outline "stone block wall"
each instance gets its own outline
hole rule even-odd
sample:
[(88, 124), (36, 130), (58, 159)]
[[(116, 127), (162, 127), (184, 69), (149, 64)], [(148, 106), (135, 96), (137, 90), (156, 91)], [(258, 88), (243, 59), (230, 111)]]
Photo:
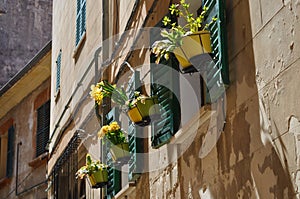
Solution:
[(0, 15), (0, 88), (34, 57), (34, 56), (47, 42), (51, 40), (52, 14), (52, 0), (30, 0), (26, 1), (14, 0), (9, 1), (5, 0), (1, 5), (6, 10), (6, 14)]

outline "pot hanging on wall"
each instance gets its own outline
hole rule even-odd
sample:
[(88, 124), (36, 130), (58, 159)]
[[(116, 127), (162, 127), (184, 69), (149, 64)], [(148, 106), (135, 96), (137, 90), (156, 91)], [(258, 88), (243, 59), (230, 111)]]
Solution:
[(199, 64), (199, 61), (203, 62), (208, 60), (208, 59), (212, 60), (211, 59), (209, 55), (212, 51), (211, 45), (210, 32), (206, 30), (203, 31), (199, 31), (186, 36), (182, 38), (182, 45), (174, 49), (174, 53), (182, 68), (184, 72), (185, 71), (187, 70), (194, 65), (195, 65), (195, 61), (190, 61), (197, 59), (196, 65), (197, 64)]
[(112, 144), (110, 147), (110, 151), (112, 158), (115, 163), (125, 163), (129, 160), (130, 156), (129, 150), (129, 146), (128, 142), (124, 142), (126, 143), (122, 143), (114, 145)]
[(106, 184), (107, 186), (108, 180), (108, 173), (107, 169), (104, 169), (96, 171), (89, 175), (88, 176), (90, 183), (92, 188), (101, 188), (105, 186)]
[(160, 111), (159, 109), (157, 96), (151, 96), (153, 97), (148, 97), (143, 101), (138, 101), (134, 107), (130, 109), (129, 109), (127, 113), (131, 121), (135, 124), (141, 126), (145, 126), (149, 125), (151, 121), (155, 120), (160, 117)]

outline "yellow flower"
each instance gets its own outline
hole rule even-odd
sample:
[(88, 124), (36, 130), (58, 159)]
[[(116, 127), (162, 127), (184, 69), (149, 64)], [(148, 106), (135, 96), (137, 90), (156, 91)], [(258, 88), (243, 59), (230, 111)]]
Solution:
[(111, 131), (115, 131), (120, 130), (120, 127), (117, 122), (113, 121), (115, 122), (112, 122), (110, 125), (110, 129)]
[(98, 133), (98, 136), (101, 140), (110, 130), (110, 126), (108, 125), (106, 125), (102, 127)]
[(97, 103), (100, 105), (102, 101), (103, 97), (102, 89), (101, 89), (98, 87), (94, 85), (91, 85), (91, 88), (90, 95), (96, 102)]

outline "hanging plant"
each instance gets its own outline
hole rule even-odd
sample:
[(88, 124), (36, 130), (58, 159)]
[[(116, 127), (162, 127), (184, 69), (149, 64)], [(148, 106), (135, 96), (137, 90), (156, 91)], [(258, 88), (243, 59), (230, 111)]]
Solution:
[(117, 122), (113, 121), (110, 125), (106, 125), (102, 127), (98, 133), (99, 140), (100, 139), (108, 140), (110, 143), (110, 152), (112, 156), (113, 161), (116, 162), (123, 162), (129, 159), (129, 154), (130, 156), (129, 149), (129, 145), (127, 140), (126, 139), (124, 131), (121, 129)]
[(143, 126), (148, 125), (150, 122), (151, 118), (157, 117), (160, 115), (159, 112), (157, 97), (151, 97), (144, 95), (139, 92), (135, 92), (134, 98), (130, 99), (128, 98), (124, 90), (116, 87), (117, 86), (111, 84), (106, 81), (102, 81), (93, 86), (92, 84), (90, 95), (95, 101), (99, 106), (102, 102), (104, 97), (110, 97), (114, 103), (118, 104), (121, 108), (121, 109), (125, 111), (133, 123)]
[(156, 64), (160, 63), (161, 58), (168, 60), (170, 55), (170, 53), (174, 53), (176, 57), (181, 65), (183, 69), (185, 69), (192, 65), (189, 61), (197, 56), (207, 54), (212, 52), (211, 45), (210, 36), (210, 32), (206, 29), (218, 19), (214, 18), (208, 23), (204, 24), (204, 20), (206, 12), (208, 11), (208, 7), (203, 7), (203, 11), (201, 13), (198, 17), (194, 17), (193, 14), (189, 10), (190, 4), (186, 3), (185, 0), (181, 0), (179, 4), (172, 4), (169, 8), (171, 14), (176, 16), (179, 18), (183, 18), (186, 24), (183, 27), (176, 22), (172, 22), (170, 18), (166, 16), (163, 19), (163, 24), (172, 28), (168, 30), (164, 28), (161, 32), (162, 40), (155, 41), (152, 46), (152, 51), (156, 56)]
[(92, 160), (91, 156), (92, 155), (88, 154), (86, 156), (86, 165), (81, 167), (76, 173), (76, 178), (78, 178), (82, 179), (86, 177), (88, 177), (90, 183), (92, 188), (100, 188), (106, 185), (108, 181), (108, 176), (107, 165), (100, 163), (100, 161), (96, 161)]

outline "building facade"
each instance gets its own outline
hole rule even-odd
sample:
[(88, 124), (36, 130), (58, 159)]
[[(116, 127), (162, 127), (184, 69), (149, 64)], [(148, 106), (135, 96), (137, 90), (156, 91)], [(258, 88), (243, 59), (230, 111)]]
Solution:
[(0, 90), (0, 102), (1, 106), (0, 117), (1, 164), (0, 187), (0, 198), (47, 198), (46, 190), (47, 186), (46, 169), (48, 153), (46, 147), (49, 137), (50, 113), (50, 100), (51, 80), (50, 76), (51, 64), (51, 42), (49, 42), (23, 69)]
[[(171, 3), (179, 3), (179, 1), (161, 2), (157, 0), (145, 1), (62, 1), (54, 0), (53, 5), (53, 32), (51, 94), (51, 116), (48, 169), (48, 198), (216, 198), (298, 198), (298, 160), (299, 152), (298, 148), (299, 114), (298, 106), (297, 77), (299, 70), (299, 19), (298, 15), (300, 7), (298, 1), (249, 1), (245, 0), (231, 1), (188, 1), (192, 14), (200, 13), (204, 6), (208, 6), (207, 17), (216, 17), (217, 21), (210, 29), (213, 50), (209, 66), (202, 71), (200, 67), (201, 60), (192, 62), (196, 69), (192, 71), (182, 71), (177, 59), (173, 57), (159, 65), (154, 63), (155, 58), (151, 51), (151, 45), (160, 38), (159, 31), (163, 25), (162, 21), (165, 16), (171, 16), (168, 9)], [(125, 113), (111, 99), (105, 99), (98, 107), (89, 95), (91, 85), (106, 80), (123, 88), (130, 98), (136, 89), (145, 94), (158, 96), (161, 117), (144, 126), (134, 125)], [(97, 138), (97, 132), (111, 121), (118, 121), (122, 128), (128, 135), (130, 156), (128, 160), (117, 164), (111, 160), (112, 156), (106, 144)], [(98, 189), (93, 189), (87, 179), (80, 180), (75, 177), (76, 171), (85, 164), (85, 157), (87, 153), (109, 166), (108, 184)], [(180, 25), (186, 23), (179, 20)]]

